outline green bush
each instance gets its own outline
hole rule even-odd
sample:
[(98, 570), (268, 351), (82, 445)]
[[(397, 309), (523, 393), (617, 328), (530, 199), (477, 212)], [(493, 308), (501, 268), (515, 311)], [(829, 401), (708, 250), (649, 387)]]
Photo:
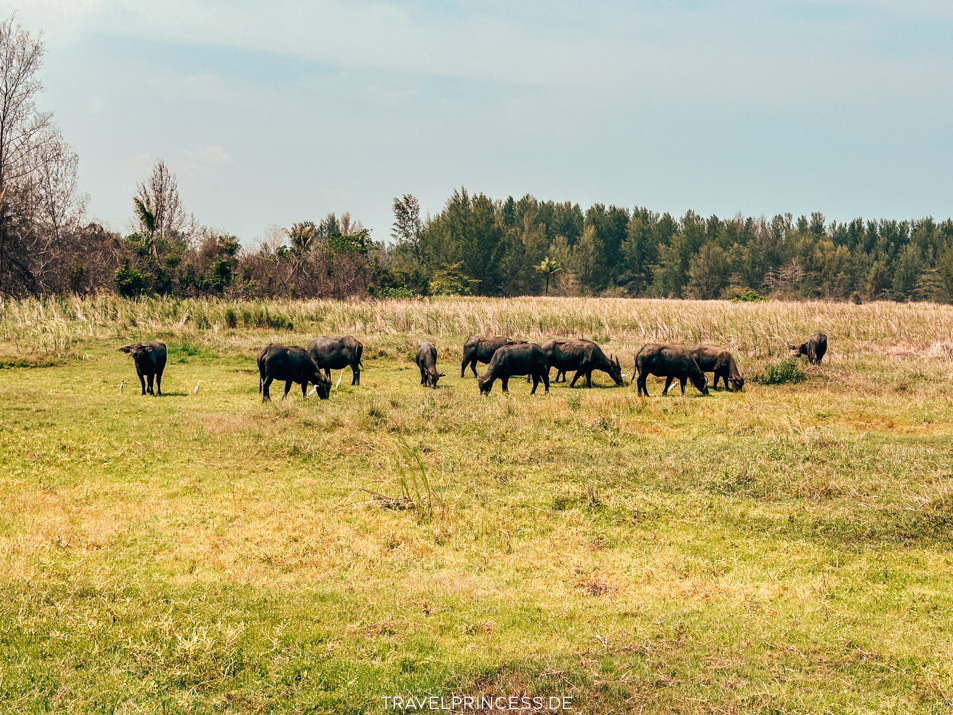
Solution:
[(763, 368), (760, 374), (756, 376), (759, 383), (767, 385), (775, 385), (789, 383), (798, 383), (804, 380), (806, 376), (799, 363), (795, 359), (788, 358), (775, 363), (766, 363)]
[(149, 287), (147, 278), (135, 268), (131, 267), (128, 258), (123, 258), (121, 267), (115, 272), (115, 282), (117, 290), (122, 297), (136, 297), (142, 295), (147, 292)]
[(416, 292), (404, 286), (399, 287), (385, 288), (377, 291), (377, 297), (384, 299), (399, 299), (414, 298), (418, 297)]
[(742, 288), (738, 286), (732, 286), (727, 289), (726, 294), (726, 298), (736, 303), (747, 302), (761, 302), (767, 300), (762, 296), (753, 288)]

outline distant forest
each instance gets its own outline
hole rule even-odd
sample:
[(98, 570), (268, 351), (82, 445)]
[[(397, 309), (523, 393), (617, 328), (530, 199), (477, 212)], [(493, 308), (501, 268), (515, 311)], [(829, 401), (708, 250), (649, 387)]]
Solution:
[(649, 210), (596, 204), (583, 211), (578, 204), (540, 201), (531, 196), (499, 201), (461, 189), (453, 194), (439, 214), (424, 221), (414, 220), (416, 201), (411, 195), (395, 201), (394, 246), (385, 252), (389, 285), (421, 292), (455, 292), (505, 296), (549, 294), (712, 299), (755, 299), (763, 295), (789, 299), (953, 301), (953, 220), (938, 223), (930, 218), (908, 221), (855, 219), (847, 223), (827, 222), (820, 212), (807, 216), (705, 218), (690, 212), (679, 218)]

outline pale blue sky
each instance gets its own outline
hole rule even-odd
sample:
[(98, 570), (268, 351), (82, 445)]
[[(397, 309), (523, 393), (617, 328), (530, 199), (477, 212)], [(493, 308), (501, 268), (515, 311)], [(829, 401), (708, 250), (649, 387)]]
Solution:
[(81, 187), (90, 195), (89, 214), (115, 230), (127, 232), (136, 182), (147, 176), (155, 159), (163, 158), (177, 175), (183, 204), (202, 224), (237, 235), (250, 247), (272, 227), (348, 211), (380, 240), (390, 237), (392, 198), (413, 192), (425, 212), (437, 213), (457, 186), (499, 198), (530, 193), (541, 199), (647, 207), (681, 216), (688, 208), (706, 216), (823, 212), (829, 219), (953, 217), (953, 2), (934, 0), (635, 0), (598, 3), (426, 0), (416, 2), (188, 0), (0, 0), (0, 14), (16, 16), (30, 32), (43, 31), (46, 45), (41, 108), (50, 111), (79, 155)]

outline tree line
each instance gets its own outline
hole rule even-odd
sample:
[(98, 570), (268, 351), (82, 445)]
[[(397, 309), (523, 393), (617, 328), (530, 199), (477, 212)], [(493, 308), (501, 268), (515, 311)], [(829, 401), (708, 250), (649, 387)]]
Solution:
[(368, 230), (348, 213), (274, 227), (256, 247), (243, 247), (237, 236), (204, 227), (184, 209), (173, 171), (161, 160), (130, 195), (130, 231), (124, 236), (85, 219), (86, 196), (78, 190), (78, 159), (49, 114), (36, 107), (44, 45), (10, 18), (0, 23), (0, 294), (13, 296), (114, 291), (122, 295), (226, 295), (236, 297), (394, 297), (448, 294), (507, 296), (550, 294), (715, 299), (755, 299), (767, 295), (788, 299), (925, 300), (953, 303), (953, 221), (948, 219), (827, 221), (821, 213), (804, 216), (705, 218), (690, 211), (681, 217), (636, 208), (541, 201), (533, 197), (496, 199), (461, 188), (455, 191), (438, 214), (422, 218), (418, 200), (409, 194), (393, 199), (394, 223), (389, 241), (373, 241)]
[(449, 282), (452, 291), (494, 295), (561, 294), (703, 299), (750, 298), (766, 295), (789, 299), (918, 300), (953, 302), (953, 221), (936, 222), (931, 218), (907, 221), (854, 219), (848, 222), (826, 221), (822, 213), (800, 216), (705, 218), (690, 211), (678, 218), (643, 207), (632, 208), (594, 204), (584, 211), (578, 204), (536, 200), (533, 196), (495, 200), (460, 189), (448, 200), (442, 212), (422, 222), (407, 217), (420, 214), (413, 196), (395, 199), (394, 247), (388, 253), (393, 272), (414, 289), (441, 293)]

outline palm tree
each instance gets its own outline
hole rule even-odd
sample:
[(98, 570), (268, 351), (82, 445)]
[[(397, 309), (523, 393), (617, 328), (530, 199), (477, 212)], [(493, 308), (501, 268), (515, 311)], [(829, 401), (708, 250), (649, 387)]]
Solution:
[(285, 230), (291, 245), (291, 251), (294, 257), (294, 262), (292, 270), (292, 280), (296, 279), (304, 263), (308, 253), (312, 250), (317, 232), (317, 228), (313, 221), (303, 221), (305, 222), (294, 223), (291, 228)]
[(545, 276), (545, 294), (548, 295), (548, 289), (551, 277), (557, 273), (564, 270), (562, 266), (556, 261), (547, 256), (539, 265), (535, 267), (536, 272)]
[(158, 251), (155, 240), (156, 220), (156, 215), (152, 208), (149, 199), (137, 196), (133, 199), (136, 213), (140, 226), (140, 230), (148, 244), (151, 255), (157, 255)]

